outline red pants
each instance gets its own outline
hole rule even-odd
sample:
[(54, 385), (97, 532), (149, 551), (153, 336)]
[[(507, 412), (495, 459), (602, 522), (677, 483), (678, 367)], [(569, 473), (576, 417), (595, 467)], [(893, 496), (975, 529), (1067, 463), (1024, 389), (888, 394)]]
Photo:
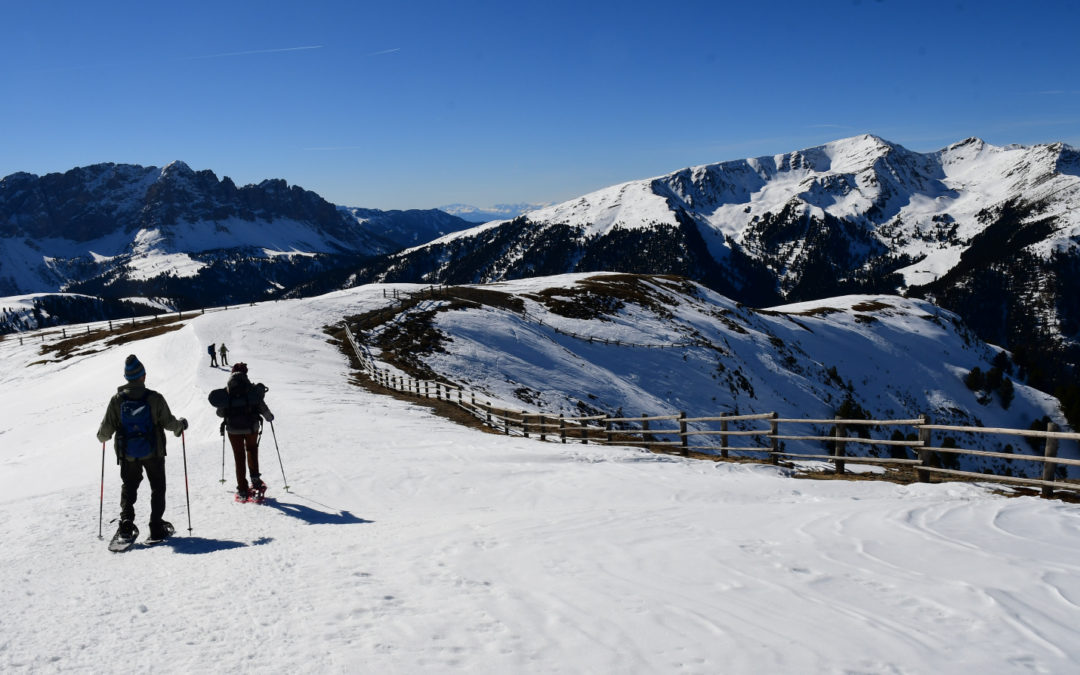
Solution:
[(258, 433), (244, 434), (235, 434), (229, 433), (228, 437), (233, 450), (236, 472), (238, 490), (248, 490), (248, 483), (245, 476), (245, 455), (247, 467), (253, 480), (260, 476), (258, 453)]

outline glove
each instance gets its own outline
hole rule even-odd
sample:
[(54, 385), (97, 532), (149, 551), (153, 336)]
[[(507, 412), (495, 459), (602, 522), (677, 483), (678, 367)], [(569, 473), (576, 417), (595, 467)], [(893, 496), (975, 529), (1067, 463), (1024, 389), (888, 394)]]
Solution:
[(264, 417), (268, 422), (272, 422), (274, 420), (274, 416), (273, 414), (268, 412), (264, 416)]
[(177, 421), (180, 423), (180, 428), (174, 432), (175, 436), (178, 437), (182, 435), (183, 431), (187, 429), (189, 425), (185, 418), (181, 418)]

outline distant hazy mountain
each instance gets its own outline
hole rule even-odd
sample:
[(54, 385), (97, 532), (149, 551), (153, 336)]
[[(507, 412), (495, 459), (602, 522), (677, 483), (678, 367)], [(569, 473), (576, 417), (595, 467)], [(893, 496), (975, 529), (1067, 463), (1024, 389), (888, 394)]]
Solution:
[(398, 250), (419, 245), (448, 234), (472, 227), (475, 223), (438, 209), (422, 210), (395, 210), (385, 211), (354, 207), (338, 207), (356, 222), (364, 231), (392, 243)]
[(508, 220), (550, 205), (546, 203), (529, 204), (524, 202), (517, 204), (499, 204), (486, 208), (482, 208), (465, 204), (454, 204), (438, 207), (442, 211), (457, 216), (472, 223), (484, 223), (496, 220)]

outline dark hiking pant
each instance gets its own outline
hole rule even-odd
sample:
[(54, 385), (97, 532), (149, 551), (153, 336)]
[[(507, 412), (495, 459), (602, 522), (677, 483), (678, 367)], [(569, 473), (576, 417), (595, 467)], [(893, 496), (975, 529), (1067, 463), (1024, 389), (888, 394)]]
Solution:
[(150, 524), (156, 523), (162, 520), (166, 502), (166, 482), (165, 457), (137, 460), (121, 459), (121, 470), (122, 485), (121, 494), (121, 520), (134, 521), (135, 512), (134, 507), (137, 500), (138, 490), (142, 480), (144, 469), (149, 482), (151, 491), (150, 506)]
[(253, 480), (260, 476), (258, 453), (258, 443), (259, 437), (258, 433), (242, 434), (229, 433), (228, 437), (233, 450), (238, 490), (246, 491), (248, 487), (248, 482), (245, 476), (245, 462)]

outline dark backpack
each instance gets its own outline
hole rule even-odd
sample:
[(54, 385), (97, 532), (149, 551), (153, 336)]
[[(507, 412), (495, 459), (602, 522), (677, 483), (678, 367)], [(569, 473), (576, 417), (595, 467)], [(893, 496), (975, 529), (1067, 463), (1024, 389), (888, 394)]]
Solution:
[(259, 405), (263, 402), (267, 387), (261, 383), (252, 384), (244, 373), (234, 373), (230, 378), (226, 388), (228, 399), (225, 416), (229, 426), (241, 429), (245, 428), (255, 430), (259, 429), (261, 425), (261, 418), (258, 411)]
[(144, 394), (141, 399), (131, 399), (124, 397), (120, 404), (120, 428), (118, 432), (118, 457), (125, 457), (131, 459), (143, 459), (150, 456), (154, 450), (155, 440), (154, 427), (148, 395)]

